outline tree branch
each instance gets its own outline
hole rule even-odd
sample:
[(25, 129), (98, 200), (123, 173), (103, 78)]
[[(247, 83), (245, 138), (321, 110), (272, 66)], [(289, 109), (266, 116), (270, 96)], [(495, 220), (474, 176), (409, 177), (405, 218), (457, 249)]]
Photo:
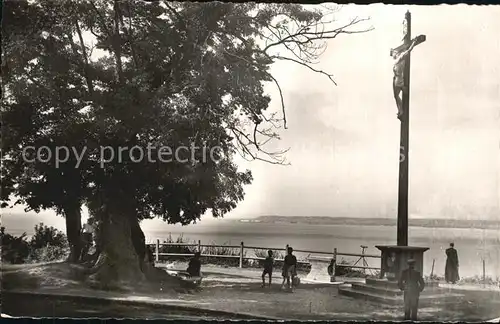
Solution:
[(282, 60), (291, 61), (298, 64), (306, 67), (314, 72), (322, 74), (326, 76), (330, 79), (330, 81), (334, 83), (334, 85), (338, 85), (337, 84), (333, 79), (333, 75), (326, 72), (325, 71), (316, 69), (305, 63), (292, 58), (285, 57), (279, 56), (271, 56), (274, 58)]
[(89, 62), (81, 30), (77, 19), (74, 20), (74, 21), (76, 29), (82, 49), (82, 51), (84, 62), (84, 67), (85, 77), (87, 84), (89, 93), (91, 98), (93, 97), (93, 82), (91, 74), (90, 76)]

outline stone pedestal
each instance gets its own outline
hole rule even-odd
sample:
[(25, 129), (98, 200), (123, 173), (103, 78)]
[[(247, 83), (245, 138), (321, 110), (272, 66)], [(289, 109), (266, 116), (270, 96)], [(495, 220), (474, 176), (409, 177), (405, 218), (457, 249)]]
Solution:
[[(350, 287), (340, 287), (338, 294), (393, 305), (403, 305), (404, 300), (403, 296), (403, 292), (399, 289), (397, 281), (401, 272), (408, 268), (407, 259), (415, 259), (415, 269), (423, 274), (423, 253), (429, 249), (425, 247), (395, 246), (375, 246), (382, 252), (381, 265), (381, 275), (379, 279), (371, 278), (367, 278), (365, 283), (352, 283)], [(441, 303), (454, 303), (458, 300), (464, 295), (449, 292), (447, 289), (440, 288), (438, 282), (432, 281), (428, 281), (420, 297), (419, 306), (426, 307)]]
[[(365, 283), (353, 283), (349, 286), (351, 287), (345, 286), (339, 288), (339, 293), (340, 295), (352, 297), (358, 299), (362, 299), (389, 305), (404, 305), (403, 291), (399, 290), (397, 282), (384, 279), (367, 278)], [(464, 297), (462, 294), (450, 292), (449, 289), (440, 288), (438, 282), (429, 281), (420, 296), (419, 303), (419, 307), (428, 307), (440, 304), (455, 303)]]
[(407, 262), (410, 258), (415, 260), (415, 270), (419, 271), (423, 276), (423, 255), (429, 248), (425, 247), (403, 246), (376, 246), (381, 252), (381, 265), (380, 278), (383, 279), (384, 277), (392, 281), (398, 280), (400, 273), (408, 267)]

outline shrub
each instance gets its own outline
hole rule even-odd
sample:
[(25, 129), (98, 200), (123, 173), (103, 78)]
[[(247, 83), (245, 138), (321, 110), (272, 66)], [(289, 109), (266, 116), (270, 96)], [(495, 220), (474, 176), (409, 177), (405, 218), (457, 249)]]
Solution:
[[(273, 252), (274, 264), (274, 268), (277, 269), (282, 269), (283, 265), (283, 261), (280, 261), (285, 258), (285, 253), (279, 250), (272, 250)], [(262, 249), (256, 249), (255, 248), (254, 253), (256, 257), (265, 259), (268, 255), (268, 250)], [(263, 267), (264, 263), (264, 260), (258, 260), (254, 265), (258, 267)], [(276, 260), (278, 259), (282, 259), (280, 260)]]
[(476, 275), (475, 276), (462, 278), (459, 281), (459, 283), (473, 284), (477, 284), (496, 285), (500, 285), (500, 278), (497, 277), (496, 279), (490, 276), (486, 276), (484, 279), (482, 276)]
[(26, 259), (26, 263), (33, 263), (46, 262), (61, 261), (65, 259), (69, 253), (69, 247), (56, 246), (48, 244), (48, 245), (41, 247), (42, 248), (33, 249)]
[[(218, 255), (227, 256), (240, 256), (240, 249), (236, 248), (228, 247), (229, 244), (226, 242), (222, 244), (224, 246), (207, 246), (202, 248), (202, 254)], [(239, 258), (223, 258), (207, 257), (203, 257), (204, 261), (209, 264), (228, 266), (239, 266)], [(248, 260), (243, 260), (243, 264), (244, 266), (248, 265)], [(215, 245), (216, 243), (212, 241), (211, 245)], [(244, 251), (244, 256), (246, 256), (246, 251)]]
[(46, 226), (41, 223), (35, 226), (35, 233), (28, 242), (25, 233), (18, 237), (5, 233), (5, 228), (1, 227), (2, 255), (2, 262), (6, 262), (15, 264), (37, 262), (49, 262), (63, 259), (68, 254), (69, 250), (65, 234), (53, 227)]
[[(188, 246), (176, 245), (160, 245), (159, 253), (167, 253), (190, 254), (190, 256), (169, 256), (161, 259), (165, 260), (188, 261), (191, 257), (198, 249), (197, 245)], [(240, 252), (239, 248), (230, 248), (227, 243), (224, 243), (225, 246), (221, 246), (217, 247), (213, 246), (206, 246), (201, 248), (201, 254), (204, 255), (209, 254), (213, 255), (234, 256), (239, 256)], [(202, 257), (202, 263), (227, 266), (239, 266), (239, 258), (224, 258)], [(197, 243), (180, 235), (175, 239), (170, 235), (163, 243), (193, 244)], [(248, 265), (248, 260), (244, 260), (244, 265)], [(216, 245), (213, 241), (211, 245)]]
[(48, 246), (57, 247), (62, 249), (67, 246), (67, 241), (66, 237), (64, 233), (51, 226), (51, 227), (47, 226), (42, 223), (35, 226), (35, 233), (30, 241), (30, 249), (35, 250), (40, 249)]
[(28, 242), (26, 239), (26, 233), (23, 233), (21, 236), (17, 237), (7, 233), (5, 233), (5, 227), (1, 227), (0, 232), (2, 251), (2, 262), (17, 264), (24, 263), (30, 252), (30, 247)]
[[(481, 284), (492, 285), (496, 285), (500, 286), (500, 277), (495, 278), (488, 276), (483, 280), (483, 277), (478, 275), (473, 275), (475, 276), (461, 278), (458, 282), (458, 284), (469, 284), (476, 285)], [(441, 275), (438, 275), (434, 274), (431, 276), (424, 276), (424, 280), (429, 280), (444, 281), (445, 277)]]
[[(190, 254), (194, 254), (197, 250), (197, 246), (169, 245), (160, 245), (159, 253), (169, 253)], [(196, 242), (191, 242), (187, 239), (186, 239), (181, 235), (174, 240), (169, 233), (169, 237), (162, 243), (170, 243), (189, 244)], [(168, 256), (163, 260), (177, 260), (184, 261), (188, 260), (192, 257), (190, 256), (183, 257), (179, 256)]]

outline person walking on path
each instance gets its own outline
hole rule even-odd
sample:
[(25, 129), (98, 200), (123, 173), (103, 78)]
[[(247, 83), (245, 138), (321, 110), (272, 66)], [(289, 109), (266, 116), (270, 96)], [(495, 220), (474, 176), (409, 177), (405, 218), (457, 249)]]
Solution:
[(459, 276), (459, 270), (458, 272), (459, 264), (457, 251), (454, 247), (454, 243), (450, 243), (450, 247), (445, 251), (447, 256), (445, 270), (445, 282), (454, 284), (460, 279)]
[(282, 285), (282, 289), (286, 280), (286, 282), (289, 289), (292, 290), (293, 285), (293, 281), (296, 275), (296, 270), (297, 260), (295, 256), (293, 254), (293, 249), (292, 247), (288, 247), (287, 252), (287, 254), (284, 259), (283, 270), (282, 274), (284, 279)]
[(418, 306), (420, 294), (423, 290), (425, 286), (424, 281), (420, 272), (414, 269), (415, 260), (411, 259), (408, 262), (408, 268), (403, 271), (400, 276), (398, 283), (400, 290), (404, 291), (404, 304), (405, 320), (409, 320), (416, 321), (417, 319)]
[(266, 259), (264, 261), (264, 269), (262, 275), (262, 287), (265, 287), (265, 276), (268, 275), (269, 275), (269, 287), (271, 287), (272, 279), (273, 266), (274, 266), (273, 252), (272, 250), (268, 250), (268, 255)]

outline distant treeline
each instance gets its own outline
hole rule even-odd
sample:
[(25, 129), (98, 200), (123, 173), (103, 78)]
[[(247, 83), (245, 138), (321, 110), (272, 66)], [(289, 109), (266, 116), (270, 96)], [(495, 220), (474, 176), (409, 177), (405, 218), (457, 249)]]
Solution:
[[(325, 225), (341, 225), (390, 226), (397, 226), (397, 218), (365, 218), (343, 217), (308, 216), (261, 216), (255, 219), (262, 223), (295, 223), (302, 224)], [(500, 221), (492, 220), (467, 220), (445, 219), (409, 219), (409, 226), (422, 227), (445, 228), (467, 228), (490, 229), (500, 229)]]

